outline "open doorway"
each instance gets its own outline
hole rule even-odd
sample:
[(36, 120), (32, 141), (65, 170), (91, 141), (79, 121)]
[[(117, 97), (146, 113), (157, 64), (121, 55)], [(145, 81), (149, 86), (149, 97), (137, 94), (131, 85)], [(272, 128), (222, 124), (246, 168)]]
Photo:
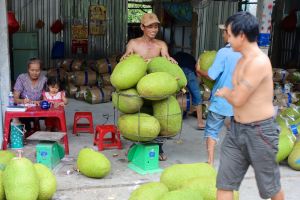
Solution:
[(131, 0), (133, 1), (128, 1), (128, 40), (142, 36), (142, 32), (140, 28), (140, 20), (144, 13), (152, 13), (153, 11), (153, 5), (152, 0), (147, 0), (143, 1), (139, 0)]

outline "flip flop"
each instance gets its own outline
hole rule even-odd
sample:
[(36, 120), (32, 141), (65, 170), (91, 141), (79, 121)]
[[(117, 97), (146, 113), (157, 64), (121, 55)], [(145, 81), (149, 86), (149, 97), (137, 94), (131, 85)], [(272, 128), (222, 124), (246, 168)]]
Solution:
[(195, 129), (200, 130), (205, 130), (205, 127), (198, 127)]

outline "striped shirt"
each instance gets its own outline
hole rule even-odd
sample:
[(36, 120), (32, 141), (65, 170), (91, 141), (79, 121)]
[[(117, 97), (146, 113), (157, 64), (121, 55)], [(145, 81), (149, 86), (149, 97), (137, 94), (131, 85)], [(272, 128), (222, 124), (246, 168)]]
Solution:
[(45, 76), (41, 75), (40, 76), (37, 82), (33, 87), (32, 82), (27, 72), (19, 75), (14, 86), (14, 90), (18, 92), (20, 92), (20, 97), (21, 99), (25, 99), (27, 97), (31, 100), (36, 101), (41, 100), (42, 96), (42, 93), (44, 89), (47, 79)]

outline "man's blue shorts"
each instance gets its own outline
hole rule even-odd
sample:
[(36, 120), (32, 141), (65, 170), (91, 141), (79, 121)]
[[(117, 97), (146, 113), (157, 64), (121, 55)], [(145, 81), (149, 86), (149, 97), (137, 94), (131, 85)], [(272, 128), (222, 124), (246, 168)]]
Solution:
[(195, 106), (202, 104), (202, 97), (200, 91), (199, 82), (195, 74), (195, 72), (189, 70), (184, 68), (183, 70), (186, 76), (187, 80), (187, 87), (190, 93), (191, 93), (192, 99), (192, 105)]
[(218, 137), (219, 133), (221, 130), (224, 124), (224, 119), (225, 121), (226, 116), (220, 115), (214, 112), (210, 111), (209, 111), (207, 116), (205, 130), (204, 137), (207, 138), (209, 137), (217, 141), (219, 140)]

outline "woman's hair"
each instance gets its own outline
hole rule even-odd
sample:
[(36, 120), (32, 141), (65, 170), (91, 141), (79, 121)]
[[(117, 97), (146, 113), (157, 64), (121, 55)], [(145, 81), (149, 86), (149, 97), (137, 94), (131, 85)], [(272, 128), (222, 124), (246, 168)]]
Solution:
[(47, 87), (49, 90), (49, 86), (53, 86), (58, 85), (59, 89), (60, 92), (62, 88), (61, 89), (61, 84), (59, 79), (53, 76), (49, 77), (48, 76), (47, 83)]
[(30, 58), (27, 63), (27, 68), (29, 68), (30, 64), (39, 64), (40, 68), (42, 68), (42, 61), (40, 59), (36, 58)]

